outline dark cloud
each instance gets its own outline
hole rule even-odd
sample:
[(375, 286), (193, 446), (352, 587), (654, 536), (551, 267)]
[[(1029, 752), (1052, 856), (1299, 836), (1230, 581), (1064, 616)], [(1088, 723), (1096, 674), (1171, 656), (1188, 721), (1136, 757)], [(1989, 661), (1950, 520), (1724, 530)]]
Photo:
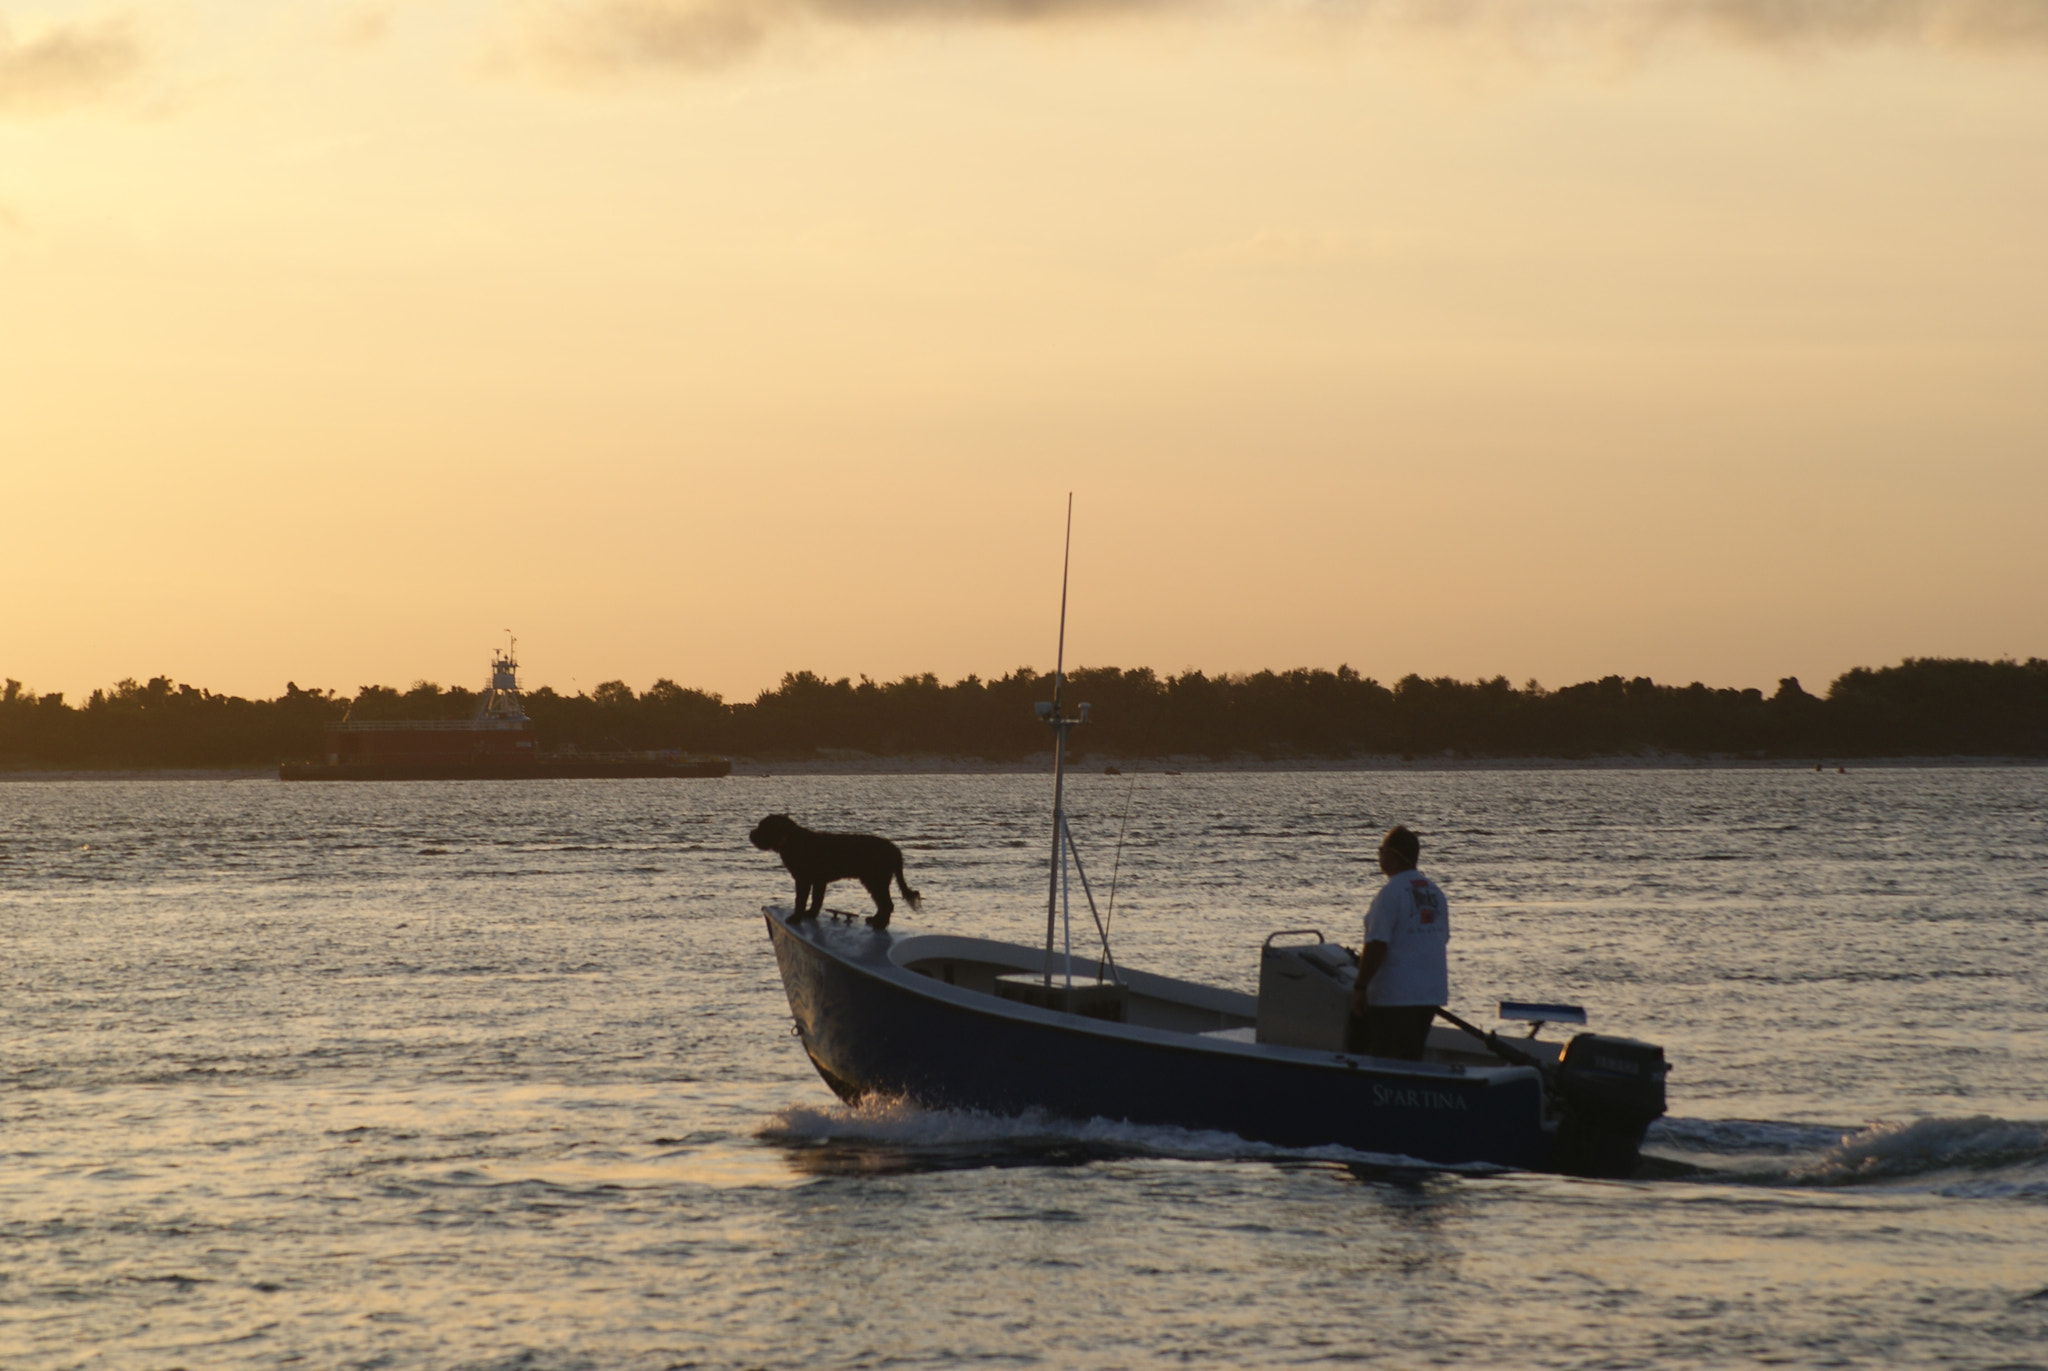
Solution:
[(1366, 1), (1364, 8), (1414, 24), (1503, 32), (1525, 40), (1643, 48), (1676, 36), (1705, 36), (1759, 47), (1827, 49), (1886, 43), (1946, 47), (2040, 47), (2048, 44), (2048, 0), (1605, 0), (1451, 0), (1439, 5)]
[(536, 44), (543, 56), (569, 66), (589, 70), (620, 70), (644, 67), (702, 69), (726, 65), (754, 52), (774, 29), (797, 17), (804, 6), (779, 0), (596, 0), (592, 3), (565, 7), (537, 26)]
[(96, 26), (73, 25), (48, 28), (25, 39), (17, 39), (0, 19), (0, 113), (35, 112), (98, 99), (133, 76), (142, 66), (142, 53), (127, 24), (119, 20)]
[[(2048, 0), (1312, 0), (1284, 11), (1371, 28), (1413, 30), (1507, 42), (1534, 51), (1550, 49), (1644, 50), (1670, 38), (1693, 35), (1759, 47), (1828, 48), (1887, 43), (1963, 48), (2048, 49)], [(723, 66), (749, 56), (780, 32), (810, 23), (862, 26), (952, 23), (1038, 23), (1097, 15), (1246, 11), (1231, 0), (539, 0), (528, 36), (544, 60), (591, 73), (647, 68), (697, 70)]]

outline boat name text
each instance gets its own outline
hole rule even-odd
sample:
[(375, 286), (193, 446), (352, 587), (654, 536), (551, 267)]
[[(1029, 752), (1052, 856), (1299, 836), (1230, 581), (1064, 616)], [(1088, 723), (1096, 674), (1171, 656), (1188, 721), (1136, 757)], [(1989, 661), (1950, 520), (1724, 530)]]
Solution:
[(1463, 1093), (1417, 1088), (1406, 1088), (1374, 1084), (1374, 1106), (1394, 1105), (1419, 1108), (1469, 1110), (1469, 1104)]

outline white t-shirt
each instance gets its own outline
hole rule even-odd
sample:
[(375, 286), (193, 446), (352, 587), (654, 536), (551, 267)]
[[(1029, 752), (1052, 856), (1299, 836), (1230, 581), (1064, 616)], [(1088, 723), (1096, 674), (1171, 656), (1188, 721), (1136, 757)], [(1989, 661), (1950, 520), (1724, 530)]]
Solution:
[(1365, 941), (1387, 943), (1387, 958), (1367, 988), (1367, 1002), (1374, 1006), (1441, 1006), (1448, 1001), (1447, 948), (1449, 935), (1448, 906), (1439, 885), (1416, 869), (1391, 876), (1372, 901), (1364, 920)]

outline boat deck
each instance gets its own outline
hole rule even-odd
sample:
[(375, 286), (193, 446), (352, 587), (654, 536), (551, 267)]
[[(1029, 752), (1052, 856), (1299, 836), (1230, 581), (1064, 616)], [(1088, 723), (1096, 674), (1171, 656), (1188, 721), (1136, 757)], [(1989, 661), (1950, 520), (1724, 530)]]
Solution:
[[(1055, 957), (1050, 987), (1044, 986), (1046, 966), (1043, 952), (990, 940), (942, 934), (920, 934), (895, 938), (888, 959), (898, 967), (957, 988), (1013, 1002), (1144, 1028), (1256, 1045), (1258, 1002), (1255, 996), (1121, 967), (1112, 976), (1098, 959), (1074, 957), (1071, 964), (1073, 995), (1066, 994), (1067, 962)], [(1460, 1029), (1440, 1024), (1431, 1029), (1423, 1060), (1427, 1064), (1473, 1069), (1500, 1068), (1501, 1061)], [(1516, 1039), (1516, 1045), (1541, 1058), (1556, 1059), (1562, 1045), (1540, 1039)]]

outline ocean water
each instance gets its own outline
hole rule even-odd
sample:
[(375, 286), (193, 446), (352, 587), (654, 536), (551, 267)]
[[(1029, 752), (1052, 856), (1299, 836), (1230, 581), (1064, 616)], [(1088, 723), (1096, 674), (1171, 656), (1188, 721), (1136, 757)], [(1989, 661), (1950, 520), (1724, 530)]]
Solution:
[(1126, 964), (1252, 989), (1263, 935), (1306, 925), (1355, 943), (1380, 829), (1409, 822), (1452, 902), (1454, 1003), (1475, 1018), (1506, 996), (1583, 1001), (1596, 1029), (1658, 1040), (1672, 1059), (1671, 1116), (1655, 1128), (1643, 1175), (1626, 1183), (1407, 1167), (1394, 1160), (1119, 1123), (927, 1113), (899, 1100), (848, 1111), (817, 1080), (794, 1037), (758, 909), (790, 889), (744, 834), (766, 812), (896, 836), (927, 905), (900, 925), (1038, 940), (1050, 782), (1033, 776), (770, 777), (718, 781), (335, 785), (211, 781), (0, 784), (0, 1368), (512, 1368), (1450, 1365), (1587, 1367), (2048, 1366), (2048, 769), (1698, 770), (1076, 776), (1073, 825), (1099, 887), (1118, 881), (1112, 936)]

